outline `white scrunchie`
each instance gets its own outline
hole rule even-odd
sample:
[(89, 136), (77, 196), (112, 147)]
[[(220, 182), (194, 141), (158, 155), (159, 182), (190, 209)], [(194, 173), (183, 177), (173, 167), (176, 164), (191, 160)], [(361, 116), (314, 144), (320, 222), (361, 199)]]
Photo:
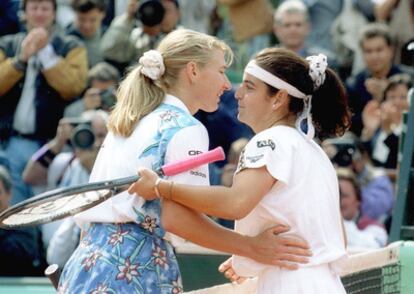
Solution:
[(327, 57), (323, 54), (318, 54), (320, 55), (315, 55), (306, 57), (306, 59), (309, 63), (309, 74), (312, 79), (314, 83), (314, 90), (316, 90), (324, 83), (326, 75), (325, 72), (328, 65), (327, 61)]
[(156, 50), (150, 50), (146, 52), (145, 52), (141, 58), (139, 59), (139, 63), (141, 66), (141, 71), (140, 69), (141, 74), (142, 74), (153, 80), (157, 80), (164, 74), (165, 70), (164, 61), (163, 63), (163, 58), (160, 52)]

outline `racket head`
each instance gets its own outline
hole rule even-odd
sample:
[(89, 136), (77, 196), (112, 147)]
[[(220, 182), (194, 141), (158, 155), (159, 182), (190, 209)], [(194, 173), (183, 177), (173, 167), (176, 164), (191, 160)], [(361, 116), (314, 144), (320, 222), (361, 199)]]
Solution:
[(114, 190), (109, 188), (102, 188), (89, 191), (79, 191), (79, 189), (59, 189), (44, 193), (24, 201), (6, 210), (0, 214), (0, 227), (7, 229), (13, 229), (22, 227), (39, 225), (62, 219), (90, 208), (106, 200), (114, 194)]

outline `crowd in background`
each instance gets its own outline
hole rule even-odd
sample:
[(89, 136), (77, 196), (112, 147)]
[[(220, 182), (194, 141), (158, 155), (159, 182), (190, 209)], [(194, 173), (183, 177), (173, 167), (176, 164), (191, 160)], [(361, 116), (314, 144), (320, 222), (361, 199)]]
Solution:
[[(156, 48), (161, 39), (172, 30), (182, 27), (215, 35), (227, 42), (235, 52), (236, 60), (227, 73), (235, 88), (223, 94), (219, 109), (211, 114), (200, 112), (195, 115), (208, 129), (211, 148), (223, 146), (228, 159), (210, 166), (211, 183), (230, 185), (240, 152), (253, 133), (248, 127), (237, 121), (237, 102), (233, 95), (242, 78), (243, 69), (249, 59), (261, 49), (274, 46), (284, 47), (304, 57), (320, 53), (327, 55), (329, 65), (338, 72), (346, 87), (349, 104), (353, 117), (351, 131), (339, 139), (319, 138), (319, 142), (337, 168), (342, 210), (350, 251), (357, 251), (386, 246), (395, 198), (395, 184), (398, 167), (398, 155), (403, 113), (409, 109), (408, 93), (414, 79), (414, 1), (408, 0), (186, 0), (1, 0), (0, 5), (0, 212), (43, 191), (87, 183), (97, 153), (107, 132), (106, 125), (108, 114), (115, 103), (117, 86), (128, 70), (145, 51)], [(79, 231), (72, 218), (40, 226), (13, 230), (0, 229), (0, 275), (42, 275), (47, 264), (56, 263), (63, 266), (79, 241)], [(231, 227), (230, 221), (218, 219), (222, 224)]]

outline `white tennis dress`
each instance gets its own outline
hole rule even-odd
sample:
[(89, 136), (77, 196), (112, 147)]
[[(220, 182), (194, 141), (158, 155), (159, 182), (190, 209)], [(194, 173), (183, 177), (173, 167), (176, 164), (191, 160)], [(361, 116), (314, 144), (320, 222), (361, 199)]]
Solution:
[(241, 156), (237, 172), (246, 168), (255, 168), (266, 166), (268, 171), (277, 181), (270, 191), (263, 198), (257, 206), (243, 219), (236, 222), (236, 231), (244, 234), (253, 236), (276, 224), (287, 224), (291, 229), (285, 235), (299, 236), (308, 242), (313, 253), (309, 263), (294, 271), (287, 270), (274, 266), (268, 266), (240, 256), (233, 256), (233, 266), (239, 276), (258, 276), (258, 294), (328, 294), (345, 293), (338, 274), (339, 264), (346, 256), (342, 231), (339, 201), (339, 191), (336, 173), (330, 161), (322, 149), (313, 141), (308, 141), (303, 134), (294, 128), (283, 126), (275, 126), (258, 134), (250, 140)]

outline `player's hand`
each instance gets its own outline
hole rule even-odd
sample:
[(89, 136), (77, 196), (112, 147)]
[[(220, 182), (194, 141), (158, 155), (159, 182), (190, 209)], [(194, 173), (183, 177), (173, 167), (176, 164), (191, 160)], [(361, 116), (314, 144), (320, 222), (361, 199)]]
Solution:
[(261, 263), (279, 266), (279, 267), (294, 270), (298, 268), (298, 264), (300, 263), (304, 264), (309, 262), (309, 258), (312, 254), (311, 250), (306, 242), (298, 237), (279, 235), (289, 231), (289, 227), (281, 225), (276, 226), (268, 229), (256, 236), (251, 237), (252, 245), (251, 255), (249, 257)]
[(239, 284), (243, 283), (246, 279), (245, 277), (240, 277), (242, 276), (237, 275), (232, 267), (232, 258), (229, 258), (220, 265), (218, 269), (224, 276), (232, 282), (235, 283)]
[(157, 198), (157, 196), (155, 192), (155, 185), (157, 178), (158, 180), (158, 175), (154, 172), (152, 170), (145, 168), (139, 168), (138, 170), (138, 174), (140, 178), (128, 188), (128, 192), (131, 194), (135, 193), (140, 196), (147, 200), (153, 200)]

